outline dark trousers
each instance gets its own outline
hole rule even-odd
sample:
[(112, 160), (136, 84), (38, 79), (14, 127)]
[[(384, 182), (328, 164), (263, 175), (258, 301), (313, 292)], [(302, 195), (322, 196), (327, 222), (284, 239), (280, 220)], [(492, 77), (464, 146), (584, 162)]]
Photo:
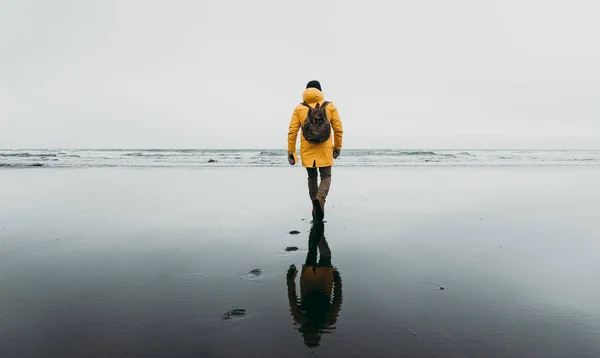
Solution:
[[(325, 200), (330, 189), (331, 181), (331, 176), (332, 166), (327, 167), (313, 168), (307, 168), (308, 176), (308, 185), (309, 193), (311, 200), (313, 200), (320, 196)], [(318, 174), (320, 173), (321, 180), (319, 184), (318, 180)]]

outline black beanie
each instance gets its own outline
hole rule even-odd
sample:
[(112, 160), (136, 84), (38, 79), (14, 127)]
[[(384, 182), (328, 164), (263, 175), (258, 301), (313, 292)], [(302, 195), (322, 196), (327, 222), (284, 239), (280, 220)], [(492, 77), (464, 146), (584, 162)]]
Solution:
[(306, 87), (307, 89), (310, 88), (315, 88), (319, 90), (320, 91), (322, 91), (320, 83), (316, 80), (309, 81)]

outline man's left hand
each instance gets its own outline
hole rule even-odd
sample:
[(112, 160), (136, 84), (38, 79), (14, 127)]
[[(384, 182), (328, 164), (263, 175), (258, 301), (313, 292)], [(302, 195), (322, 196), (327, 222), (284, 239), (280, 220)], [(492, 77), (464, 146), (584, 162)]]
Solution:
[(333, 158), (336, 159), (340, 156), (341, 152), (341, 150), (337, 148), (334, 148), (333, 151)]

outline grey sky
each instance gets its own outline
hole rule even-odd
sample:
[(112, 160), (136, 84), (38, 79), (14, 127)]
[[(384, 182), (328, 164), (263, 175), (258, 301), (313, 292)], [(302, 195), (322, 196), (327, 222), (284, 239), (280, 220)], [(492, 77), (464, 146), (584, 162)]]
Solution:
[(0, 148), (142, 148), (286, 148), (287, 125), (308, 79), (320, 79), (326, 98), (337, 104), (345, 129), (345, 148), (600, 148), (600, 20), (600, 3), (593, 0), (545, 0), (315, 1), (289, 2), (278, 0), (231, 1), (33, 0), (1, 0), (0, 5)]

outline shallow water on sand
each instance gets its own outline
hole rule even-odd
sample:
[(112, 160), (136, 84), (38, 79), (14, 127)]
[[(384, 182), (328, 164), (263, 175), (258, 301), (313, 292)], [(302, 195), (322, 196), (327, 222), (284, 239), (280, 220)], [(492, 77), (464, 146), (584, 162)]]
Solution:
[[(452, 168), (334, 169), (325, 225), (311, 225), (305, 176), (299, 168), (221, 169), (45, 169), (11, 170), (0, 175), (0, 357), (304, 357), (312, 355), (331, 357), (600, 357), (600, 273), (598, 213), (600, 170), (591, 168)], [(300, 248), (287, 253), (288, 246)]]

